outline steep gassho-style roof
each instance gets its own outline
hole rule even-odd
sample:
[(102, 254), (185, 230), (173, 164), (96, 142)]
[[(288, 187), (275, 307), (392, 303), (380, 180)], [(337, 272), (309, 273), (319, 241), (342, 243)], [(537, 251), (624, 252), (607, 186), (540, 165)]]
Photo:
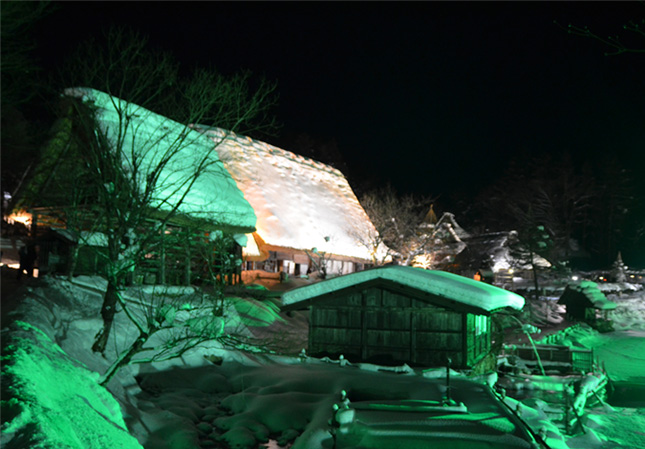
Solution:
[(304, 307), (314, 299), (326, 294), (349, 288), (376, 280), (383, 280), (413, 288), (423, 292), (441, 297), (486, 312), (490, 312), (507, 307), (521, 310), (525, 303), (524, 298), (514, 293), (485, 283), (444, 271), (436, 271), (406, 266), (390, 266), (371, 269), (334, 278), (292, 290), (283, 294), (282, 299), (285, 308), (292, 308), (301, 302)]
[[(177, 148), (178, 152), (163, 169), (159, 178), (158, 188), (151, 206), (163, 210), (168, 210), (181, 198), (187, 187), (186, 181), (193, 176), (196, 165), (207, 153), (211, 164), (191, 187), (177, 212), (196, 218), (204, 219), (219, 227), (227, 228), (235, 232), (246, 233), (254, 231), (256, 220), (254, 211), (218, 157), (213, 140), (206, 138), (200, 133), (168, 118), (155, 113), (137, 105), (91, 88), (70, 88), (65, 91), (66, 95), (81, 98), (94, 104), (97, 108), (99, 124), (110, 140), (115, 141), (119, 127), (119, 118), (117, 109), (126, 110), (132, 124), (126, 128), (124, 158), (129, 159), (122, 162), (126, 167), (132, 163), (132, 155), (129, 147), (134, 141), (136, 157), (142, 158), (140, 169), (148, 171), (156, 166), (169, 148)], [(177, 144), (178, 138), (183, 140), (181, 144)]]
[(248, 137), (226, 134), (224, 130), (194, 125), (199, 130), (217, 141), (225, 136), (224, 142), (217, 147), (220, 157), (257, 214), (257, 233), (266, 245), (303, 250), (317, 249), (322, 252), (368, 260), (373, 259), (363, 242), (369, 241), (369, 235), (376, 235), (376, 230), (357, 199), (348, 182), (340, 171), (332, 167)]

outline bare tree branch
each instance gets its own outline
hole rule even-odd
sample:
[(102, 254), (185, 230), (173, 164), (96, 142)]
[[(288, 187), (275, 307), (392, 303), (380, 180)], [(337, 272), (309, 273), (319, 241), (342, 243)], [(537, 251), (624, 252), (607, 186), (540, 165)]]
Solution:
[[(612, 56), (627, 53), (645, 53), (645, 42), (642, 43), (644, 47), (635, 47), (629, 44), (625, 44), (621, 39), (621, 36), (617, 35), (604, 37), (594, 32), (586, 26), (578, 26), (569, 24), (565, 27), (554, 20), (555, 25), (573, 35), (580, 36), (598, 41), (611, 49), (611, 51), (604, 52), (605, 56)], [(641, 19), (640, 23), (637, 21), (629, 21), (629, 23), (623, 26), (623, 30), (633, 34), (636, 37), (645, 38), (645, 19)]]

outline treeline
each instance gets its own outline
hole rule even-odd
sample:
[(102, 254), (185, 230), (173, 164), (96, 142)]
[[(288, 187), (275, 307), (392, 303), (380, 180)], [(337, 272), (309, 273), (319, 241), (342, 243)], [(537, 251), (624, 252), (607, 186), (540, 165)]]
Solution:
[(609, 265), (616, 259), (618, 251), (633, 264), (643, 264), (643, 246), (645, 234), (645, 207), (642, 196), (638, 194), (635, 176), (640, 175), (629, 168), (629, 162), (610, 155), (599, 160), (592, 158), (576, 159), (566, 152), (557, 155), (519, 156), (510, 163), (505, 175), (478, 195), (469, 216), (469, 221), (481, 230), (527, 229), (539, 225), (544, 226), (553, 241), (553, 246), (549, 255), (551, 261), (568, 261), (581, 268), (591, 268)]

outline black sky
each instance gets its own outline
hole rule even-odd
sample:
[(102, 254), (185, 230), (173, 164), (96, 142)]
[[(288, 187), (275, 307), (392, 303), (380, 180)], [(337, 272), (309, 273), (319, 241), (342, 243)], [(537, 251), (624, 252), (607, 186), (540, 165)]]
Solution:
[[(586, 25), (601, 34), (620, 33), (622, 24), (645, 16), (645, 4), (637, 2), (525, 2), (371, 3), (117, 2), (94, 3), (65, 2), (38, 27), (45, 64), (52, 64), (64, 57), (76, 43), (112, 24), (126, 24), (150, 36), (153, 45), (172, 51), (185, 66), (211, 64), (228, 74), (244, 67), (279, 82), (280, 104), (275, 113), (284, 126), (282, 134), (306, 133), (323, 140), (335, 139), (348, 165), (350, 183), (355, 186), (390, 182), (401, 192), (448, 196), (454, 192), (473, 192), (501, 175), (509, 158), (520, 152), (543, 154), (567, 151), (581, 158), (603, 158), (614, 154), (630, 161), (631, 168), (645, 167), (645, 55), (604, 56), (605, 47), (592, 40), (569, 35), (553, 23)], [(266, 140), (281, 147), (284, 136)]]

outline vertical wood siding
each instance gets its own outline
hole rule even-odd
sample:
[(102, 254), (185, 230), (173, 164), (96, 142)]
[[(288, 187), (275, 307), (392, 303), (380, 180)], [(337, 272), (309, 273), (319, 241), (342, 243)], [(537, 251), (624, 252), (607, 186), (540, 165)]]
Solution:
[[(313, 355), (327, 355), (336, 357), (341, 354), (350, 360), (380, 363), (410, 363), (423, 366), (445, 366), (447, 359), (451, 358), (453, 367), (470, 367), (487, 354), (490, 347), (490, 320), (485, 320), (486, 328), (476, 336), (476, 315), (440, 307), (429, 302), (384, 289), (372, 287), (356, 292), (341, 294), (312, 306), (310, 318), (310, 343), (309, 352)], [(479, 320), (480, 327), (485, 321)]]

